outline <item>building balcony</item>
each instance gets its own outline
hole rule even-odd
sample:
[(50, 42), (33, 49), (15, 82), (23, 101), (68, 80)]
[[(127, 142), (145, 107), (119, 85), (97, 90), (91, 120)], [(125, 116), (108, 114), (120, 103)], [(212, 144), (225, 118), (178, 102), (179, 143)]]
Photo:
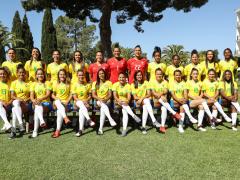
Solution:
[(240, 57), (240, 50), (236, 50), (235, 52), (235, 56)]

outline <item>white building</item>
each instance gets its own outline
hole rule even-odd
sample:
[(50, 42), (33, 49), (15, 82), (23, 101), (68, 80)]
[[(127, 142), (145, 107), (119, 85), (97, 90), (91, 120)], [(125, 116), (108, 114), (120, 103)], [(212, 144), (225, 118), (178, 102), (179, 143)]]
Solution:
[(236, 28), (236, 43), (235, 56), (240, 57), (240, 8), (236, 10), (237, 19)]

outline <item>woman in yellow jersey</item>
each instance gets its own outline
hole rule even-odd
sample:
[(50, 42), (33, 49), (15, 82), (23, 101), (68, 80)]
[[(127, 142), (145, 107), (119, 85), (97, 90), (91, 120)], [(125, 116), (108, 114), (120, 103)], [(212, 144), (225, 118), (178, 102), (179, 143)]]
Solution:
[(180, 64), (181, 64), (180, 57), (177, 55), (173, 55), (172, 58), (172, 65), (169, 65), (166, 70), (165, 74), (165, 78), (168, 80), (169, 84), (172, 82), (174, 82), (174, 71), (178, 69), (179, 70), (182, 72), (183, 75), (184, 69)]
[(46, 66), (41, 59), (41, 54), (39, 49), (35, 47), (33, 49), (32, 48), (31, 59), (26, 62), (24, 67), (28, 75), (28, 80), (32, 82), (35, 81), (36, 75), (36, 73), (37, 69), (41, 68), (45, 70), (44, 71), (46, 70)]
[(146, 124), (148, 116), (149, 115), (150, 115), (153, 125), (159, 128), (160, 126), (160, 125), (157, 121), (153, 113), (152, 105), (151, 105), (150, 101), (151, 93), (151, 89), (148, 81), (144, 81), (142, 71), (139, 70), (135, 72), (134, 77), (134, 83), (131, 84), (131, 88), (132, 94), (137, 108), (138, 107), (142, 106), (143, 111), (142, 114), (142, 132), (143, 134), (147, 134), (146, 128)]
[(213, 50), (208, 50), (206, 53), (205, 61), (201, 62), (201, 66), (203, 69), (203, 78), (201, 79), (205, 79), (207, 75), (209, 69), (214, 69), (216, 72), (216, 78), (218, 78), (219, 74), (219, 66), (218, 62), (216, 62), (215, 54)]
[(48, 80), (50, 80), (52, 84), (57, 82), (58, 78), (58, 73), (60, 69), (65, 69), (66, 72), (68, 72), (68, 67), (66, 63), (62, 62), (60, 57), (61, 55), (60, 51), (58, 50), (54, 50), (52, 54), (52, 57), (54, 62), (53, 62), (49, 64), (48, 63), (47, 70)]
[(123, 117), (122, 120), (123, 126), (122, 135), (123, 137), (127, 135), (128, 116), (128, 114), (138, 123), (142, 122), (141, 121), (141, 119), (133, 113), (132, 109), (130, 108), (129, 103), (131, 99), (131, 87), (126, 81), (126, 74), (122, 72), (120, 72), (118, 78), (118, 82), (115, 83), (112, 88), (113, 93), (115, 101), (115, 105), (116, 104), (122, 108), (122, 113)]
[[(216, 73), (214, 69), (210, 69), (208, 72), (208, 78), (204, 80), (202, 86), (203, 94), (204, 98), (206, 98), (209, 106), (212, 107), (212, 115), (216, 120), (218, 112), (219, 111), (227, 122), (231, 122), (232, 121), (224, 112), (221, 105), (220, 105), (218, 101), (219, 91), (219, 84), (215, 77), (215, 73)], [(211, 128), (216, 130), (215, 121), (211, 121)]]
[(9, 82), (11, 82), (17, 79), (17, 73), (16, 75), (17, 69), (18, 64), (21, 64), (21, 62), (17, 61), (16, 58), (16, 50), (13, 48), (9, 48), (7, 52), (9, 60), (8, 58), (8, 60), (3, 62), (2, 65), (2, 67), (7, 67), (10, 73), (10, 78)]
[(86, 80), (88, 81), (89, 79), (88, 69), (89, 65), (83, 60), (83, 56), (81, 52), (82, 51), (75, 51), (74, 54), (73, 61), (69, 66), (69, 71), (71, 79), (71, 83), (79, 82), (78, 81), (78, 79), (77, 74), (78, 70), (82, 70), (84, 72)]
[(57, 110), (57, 125), (56, 130), (53, 134), (52, 136), (53, 138), (57, 138), (60, 136), (60, 132), (62, 125), (63, 119), (65, 123), (65, 124), (69, 124), (71, 122), (67, 116), (66, 113), (66, 111), (70, 110), (71, 106), (70, 102), (72, 98), (72, 96), (70, 92), (70, 85), (67, 81), (67, 73), (65, 69), (60, 69), (58, 72), (58, 76), (57, 74), (58, 79), (56, 84), (53, 84), (53, 90), (52, 97), (54, 101), (54, 106)]
[(71, 85), (71, 92), (76, 105), (79, 109), (79, 129), (77, 133), (76, 134), (77, 137), (79, 137), (82, 135), (84, 128), (85, 119), (87, 120), (88, 124), (92, 127), (96, 124), (91, 120), (88, 111), (89, 106), (90, 108), (89, 102), (91, 99), (91, 84), (87, 83), (85, 78), (85, 74), (83, 70), (79, 69), (76, 74), (78, 81)]
[[(24, 113), (26, 116), (31, 110), (32, 105), (30, 102), (30, 87), (29, 83), (26, 82), (26, 72), (22, 64), (19, 64), (17, 67), (17, 73), (18, 79), (12, 82), (11, 85), (10, 92), (11, 90), (11, 97), (13, 101), (12, 116), (12, 125), (15, 129), (16, 127), (16, 121), (18, 120), (20, 131), (20, 135), (22, 135), (24, 133), (25, 129), (23, 125), (22, 114)], [(11, 135), (11, 139), (12, 138), (16, 137), (16, 133), (12, 133)], [(28, 122), (26, 122), (26, 126), (28, 129)]]
[(203, 117), (204, 119), (204, 113), (206, 112), (211, 121), (215, 121), (217, 120), (213, 117), (205, 99), (203, 99), (202, 84), (202, 82), (198, 80), (198, 73), (199, 73), (198, 69), (193, 68), (191, 72), (190, 78), (191, 79), (186, 82), (186, 87), (188, 96), (189, 104), (190, 108), (197, 108), (199, 109), (198, 114), (198, 130), (201, 131), (206, 131), (206, 129), (202, 127)]
[(9, 75), (6, 69), (7, 68), (1, 67), (0, 70), (0, 116), (1, 118), (4, 122), (3, 129), (1, 130), (7, 130), (11, 129), (12, 126), (9, 122), (7, 118), (7, 111), (10, 111), (11, 109), (12, 100), (10, 96), (10, 86), (8, 82)]
[(184, 73), (185, 79), (186, 81), (190, 79), (191, 70), (194, 68), (198, 70), (199, 74), (198, 72), (198, 80), (201, 81), (203, 72), (203, 69), (200, 63), (199, 62), (199, 56), (197, 50), (193, 49), (195, 50), (192, 50), (191, 55), (191, 63), (187, 65), (184, 69)]
[(163, 69), (157, 68), (155, 71), (155, 77), (156, 77), (155, 81), (150, 82), (151, 90), (152, 90), (152, 94), (154, 98), (154, 105), (155, 107), (160, 105), (161, 107), (161, 121), (160, 132), (165, 133), (166, 131), (165, 127), (165, 123), (167, 118), (167, 109), (176, 119), (180, 120), (181, 118), (180, 114), (173, 110), (170, 105), (167, 101), (168, 84), (167, 81), (164, 80), (164, 74), (162, 70)]
[(42, 128), (46, 127), (46, 124), (43, 117), (43, 113), (46, 113), (52, 110), (52, 104), (50, 103), (51, 87), (51, 83), (48, 81), (46, 81), (46, 77), (44, 69), (40, 68), (36, 70), (36, 82), (32, 82), (30, 88), (30, 97), (34, 107), (34, 129), (31, 137), (35, 138), (38, 134), (39, 124)]
[(231, 112), (232, 122), (232, 130), (237, 131), (236, 125), (237, 119), (237, 112), (239, 112), (240, 114), (240, 106), (238, 102), (238, 88), (237, 83), (233, 81), (232, 73), (230, 70), (226, 70), (223, 75), (223, 78), (219, 85), (220, 87), (220, 92), (222, 99), (222, 106), (230, 108)]
[(161, 69), (163, 73), (165, 73), (167, 66), (166, 68), (166, 64), (162, 63), (161, 62), (161, 51), (160, 47), (155, 47), (154, 50), (152, 57), (154, 58), (154, 61), (150, 63), (149, 62), (148, 69), (148, 76), (149, 78), (150, 76), (149, 81), (154, 81), (156, 80), (155, 76), (155, 72), (157, 68), (160, 68)]
[(184, 133), (183, 125), (185, 116), (185, 112), (187, 114), (189, 118), (192, 123), (197, 123), (197, 121), (191, 114), (189, 108), (187, 104), (187, 95), (186, 84), (182, 79), (182, 72), (179, 70), (175, 70), (174, 73), (174, 77), (175, 81), (169, 86), (169, 90), (171, 93), (172, 98), (171, 101), (172, 107), (179, 108), (180, 108), (180, 112), (181, 118), (179, 121), (179, 125), (178, 130), (180, 133)]
[(223, 74), (226, 70), (230, 70), (232, 73), (233, 81), (234, 79), (234, 75), (235, 77), (236, 70), (238, 67), (237, 63), (234, 59), (233, 61), (233, 57), (231, 49), (227, 48), (226, 48), (223, 53), (224, 55), (225, 60), (224, 58), (224, 60), (220, 60), (219, 65), (220, 73), (221, 71), (220, 79), (222, 79), (223, 75)]
[(116, 122), (113, 119), (110, 114), (109, 107), (108, 109), (107, 103), (111, 98), (112, 97), (112, 93), (111, 89), (112, 87), (112, 83), (108, 80), (106, 79), (107, 75), (105, 71), (103, 69), (99, 69), (97, 75), (97, 81), (93, 82), (92, 87), (92, 96), (97, 102), (97, 104), (100, 108), (100, 124), (98, 132), (99, 136), (103, 134), (103, 126), (105, 121), (106, 115), (111, 125), (112, 126), (116, 126)]

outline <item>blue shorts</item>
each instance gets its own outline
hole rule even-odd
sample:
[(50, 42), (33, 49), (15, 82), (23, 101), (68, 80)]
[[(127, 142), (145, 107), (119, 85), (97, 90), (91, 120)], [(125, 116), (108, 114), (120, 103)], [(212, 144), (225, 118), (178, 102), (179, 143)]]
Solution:
[(50, 110), (48, 111), (53, 111), (54, 110), (52, 104), (53, 103), (47, 102), (43, 102), (41, 103), (43, 107), (46, 107)]
[(221, 106), (222, 104), (222, 99), (220, 98), (219, 97), (218, 101)]

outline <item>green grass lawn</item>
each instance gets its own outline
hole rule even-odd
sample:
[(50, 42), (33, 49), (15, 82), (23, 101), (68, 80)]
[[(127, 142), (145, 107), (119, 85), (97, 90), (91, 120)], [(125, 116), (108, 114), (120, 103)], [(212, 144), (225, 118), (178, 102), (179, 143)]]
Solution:
[[(184, 134), (179, 134), (175, 127), (170, 128), (165, 135), (159, 133), (154, 129), (150, 129), (147, 135), (143, 135), (139, 130), (134, 130), (126, 137), (122, 137), (109, 127), (107, 127), (103, 130), (109, 130), (102, 136), (98, 136), (91, 129), (87, 129), (82, 137), (78, 138), (74, 136), (75, 134), (71, 129), (67, 129), (62, 132), (63, 134), (59, 139), (51, 139), (51, 130), (46, 131), (36, 139), (28, 139), (28, 135), (12, 140), (7, 139), (6, 134), (0, 134), (0, 158), (1, 162), (0, 175), (0, 179), (161, 179), (220, 179), (240, 179), (240, 132), (235, 132), (223, 126), (219, 126), (219, 130), (211, 130), (209, 127), (207, 132), (197, 132), (190, 128), (187, 129)], [(229, 127), (229, 123), (224, 124)]]

